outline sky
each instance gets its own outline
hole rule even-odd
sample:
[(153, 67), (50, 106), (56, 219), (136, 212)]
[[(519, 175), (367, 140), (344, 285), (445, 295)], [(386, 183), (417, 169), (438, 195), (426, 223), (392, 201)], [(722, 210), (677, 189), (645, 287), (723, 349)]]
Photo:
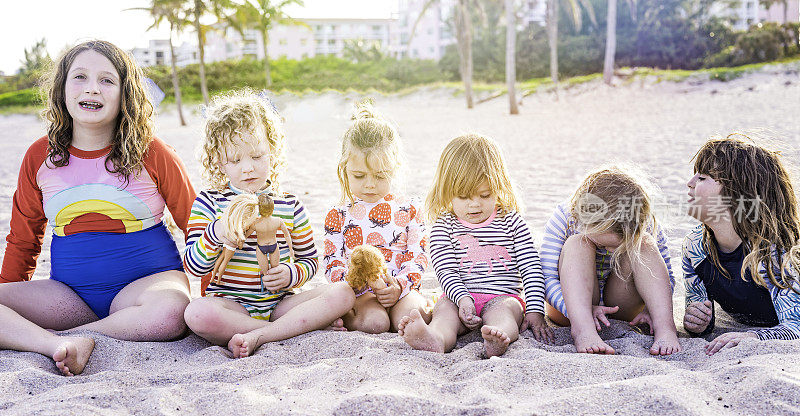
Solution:
[[(96, 38), (107, 40), (127, 50), (147, 46), (149, 39), (166, 39), (168, 35), (168, 25), (146, 31), (153, 22), (146, 11), (126, 11), (126, 9), (147, 7), (151, 2), (147, 0), (23, 0), (7, 2), (2, 6), (4, 17), (0, 27), (0, 70), (7, 75), (16, 73), (24, 59), (24, 50), (42, 38), (46, 39), (50, 56), (56, 59), (62, 50), (81, 41)], [(303, 7), (294, 6), (286, 10), (291, 17), (342, 17), (365, 18), (377, 17), (388, 18), (397, 7), (398, 0), (305, 0)], [(194, 33), (186, 33), (180, 40), (189, 39)]]

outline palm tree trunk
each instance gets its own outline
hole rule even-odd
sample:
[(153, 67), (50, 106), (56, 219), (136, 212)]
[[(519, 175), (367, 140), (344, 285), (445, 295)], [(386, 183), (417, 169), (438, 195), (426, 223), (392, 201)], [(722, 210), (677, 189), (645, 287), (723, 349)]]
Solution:
[(200, 0), (194, 0), (194, 6), (195, 27), (197, 34), (198, 40), (199, 62), (199, 72), (201, 84), (201, 90), (205, 104), (208, 105), (209, 101), (209, 97), (206, 80), (205, 73), (204, 50), (204, 42), (200, 20), (201, 9)]
[(264, 61), (265, 76), (266, 82), (266, 88), (269, 89), (272, 83), (270, 68), (270, 65), (268, 53), (268, 34), (266, 28), (261, 28), (260, 32), (261, 32), (262, 41), (263, 45)]
[(514, 0), (505, 0), (506, 18), (507, 29), (506, 32), (506, 78), (509, 101), (509, 108), (510, 114), (519, 114), (518, 104), (517, 103), (515, 86), (516, 76), (515, 60), (516, 44), (516, 23), (514, 7)]
[(170, 24), (169, 45), (170, 44), (171, 61), (172, 75), (171, 73), (172, 82), (179, 120), (181, 126), (185, 126), (186, 124), (182, 111), (182, 100), (181, 93), (179, 85), (176, 62), (176, 56), (172, 40), (172, 36), (174, 28), (174, 24), (172, 21)]
[(460, 57), (460, 69), (462, 80), (464, 83), (467, 108), (471, 109), (474, 107), (472, 85), (472, 71), (473, 73), (471, 40), (472, 34), (471, 21), (468, 9), (467, 0), (459, 0), (456, 16), (457, 44)]
[(614, 71), (616, 40), (616, 28), (617, 6), (617, 0), (608, 0), (607, 29), (607, 33), (605, 55), (603, 77), (606, 84), (611, 85)]
[(558, 100), (558, 47), (557, 43), (558, 33), (558, 5), (560, 0), (548, 0), (547, 7), (547, 27), (550, 50), (550, 68), (551, 78), (555, 88), (556, 98)]
[(784, 24), (788, 23), (788, 0), (783, 0), (783, 24)]

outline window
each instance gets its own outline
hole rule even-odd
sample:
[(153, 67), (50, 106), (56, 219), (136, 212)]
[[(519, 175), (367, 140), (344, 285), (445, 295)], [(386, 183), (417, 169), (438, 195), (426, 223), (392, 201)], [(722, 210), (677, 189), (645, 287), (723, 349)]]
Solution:
[(283, 38), (282, 37), (279, 41), (280, 46), (281, 45), (285, 45), (284, 46), (288, 44), (287, 39)]
[(308, 39), (306, 38), (304, 38), (300, 40), (300, 42), (302, 46), (306, 46), (308, 42)]
[(334, 45), (336, 44), (336, 40), (334, 39), (329, 39), (328, 42), (329, 45)]

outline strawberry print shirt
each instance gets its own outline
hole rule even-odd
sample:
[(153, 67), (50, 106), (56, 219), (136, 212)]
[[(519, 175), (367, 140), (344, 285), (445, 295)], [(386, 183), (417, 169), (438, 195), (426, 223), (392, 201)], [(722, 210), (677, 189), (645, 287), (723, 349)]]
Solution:
[[(377, 248), (383, 253), (389, 274), (396, 278), (402, 289), (400, 299), (413, 290), (419, 290), (422, 274), (428, 266), (428, 258), (425, 253), (428, 240), (423, 221), (416, 202), (389, 194), (375, 203), (369, 203), (357, 198), (351, 203), (341, 206), (334, 207), (327, 213), (324, 223), (325, 234), (323, 263), (325, 267), (325, 275), (329, 282), (342, 281), (347, 273), (348, 260), (353, 249), (361, 244), (368, 244)], [(368, 292), (368, 288), (358, 295)]]

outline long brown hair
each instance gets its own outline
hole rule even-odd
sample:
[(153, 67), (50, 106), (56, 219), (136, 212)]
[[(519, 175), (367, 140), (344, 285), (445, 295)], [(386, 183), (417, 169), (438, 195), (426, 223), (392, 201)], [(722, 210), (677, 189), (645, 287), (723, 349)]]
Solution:
[(69, 70), (77, 56), (88, 49), (105, 56), (112, 64), (120, 76), (120, 110), (114, 131), (111, 150), (106, 160), (106, 170), (111, 173), (121, 175), (128, 182), (132, 174), (138, 174), (143, 166), (142, 162), (153, 136), (153, 124), (151, 118), (153, 114), (153, 107), (147, 97), (143, 82), (143, 74), (130, 55), (110, 42), (99, 40), (91, 40), (74, 46), (65, 53), (54, 66), (44, 83), (47, 94), (47, 106), (42, 113), (43, 118), (49, 121), (48, 134), (49, 141), (48, 152), (49, 163), (57, 167), (68, 166), (70, 156), (69, 151), (73, 137), (73, 121), (66, 107), (64, 87)]
[[(768, 278), (774, 285), (783, 289), (789, 288), (796, 278), (791, 276), (790, 269), (800, 270), (800, 224), (796, 196), (789, 171), (780, 156), (780, 152), (766, 148), (747, 135), (735, 132), (726, 137), (715, 137), (707, 141), (694, 156), (694, 172), (708, 175), (721, 184), (720, 196), (734, 203), (745, 202), (757, 205), (749, 207), (757, 214), (743, 216), (733, 210), (734, 206), (729, 206), (729, 211), (735, 233), (744, 241), (746, 253), (742, 266), (741, 275), (745, 279), (745, 271), (749, 269), (753, 282), (766, 288), (766, 280), (759, 272), (759, 265), (763, 265)], [(704, 224), (704, 246), (713, 264), (729, 278), (728, 274), (721, 266), (713, 232), (710, 227)], [(780, 275), (776, 276), (774, 269), (781, 269)]]

